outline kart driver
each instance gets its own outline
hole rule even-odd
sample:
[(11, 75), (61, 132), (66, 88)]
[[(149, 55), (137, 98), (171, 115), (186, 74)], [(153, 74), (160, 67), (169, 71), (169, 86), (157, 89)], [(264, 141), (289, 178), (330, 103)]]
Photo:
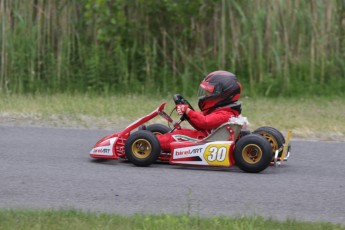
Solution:
[(241, 111), (241, 104), (237, 102), (239, 100), (242, 89), (241, 85), (234, 74), (227, 71), (215, 71), (208, 74), (200, 84), (198, 95), (198, 105), (201, 111), (201, 112), (192, 110), (185, 104), (180, 104), (176, 105), (176, 110), (179, 115), (187, 115), (189, 122), (196, 130), (183, 128), (172, 132), (156, 136), (159, 140), (162, 152), (171, 152), (170, 143), (176, 141), (195, 141), (198, 139), (202, 139), (208, 136), (211, 132), (222, 124), (227, 122), (232, 117), (240, 115)]

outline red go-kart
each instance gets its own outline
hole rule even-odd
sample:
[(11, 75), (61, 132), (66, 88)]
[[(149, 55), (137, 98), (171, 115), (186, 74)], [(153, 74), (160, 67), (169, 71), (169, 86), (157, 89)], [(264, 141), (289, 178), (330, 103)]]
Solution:
[[(291, 131), (289, 131), (286, 138), (275, 128), (266, 126), (258, 128), (252, 132), (244, 129), (247, 123), (247, 118), (240, 116), (234, 117), (216, 129), (208, 136), (203, 139), (195, 141), (178, 141), (171, 143), (171, 152), (166, 153), (161, 151), (160, 144), (156, 136), (169, 132), (173, 132), (176, 129), (181, 129), (180, 123), (189, 118), (185, 115), (181, 116), (180, 120), (176, 123), (164, 110), (166, 103), (162, 103), (160, 106), (149, 114), (135, 121), (120, 132), (112, 134), (103, 138), (96, 143), (90, 152), (91, 158), (108, 159), (126, 159), (138, 166), (148, 166), (158, 161), (166, 161), (172, 164), (177, 164), (198, 166), (231, 167), (235, 165), (246, 172), (255, 173), (261, 172), (270, 165), (278, 165), (283, 161), (287, 161), (290, 155), (290, 145)], [(168, 126), (161, 124), (153, 124), (146, 126), (144, 124), (157, 116), (159, 115), (168, 121)], [(189, 102), (180, 95), (177, 94), (173, 97), (175, 104), (187, 104), (189, 108), (193, 109)], [(234, 104), (234, 106), (240, 106), (240, 104)]]

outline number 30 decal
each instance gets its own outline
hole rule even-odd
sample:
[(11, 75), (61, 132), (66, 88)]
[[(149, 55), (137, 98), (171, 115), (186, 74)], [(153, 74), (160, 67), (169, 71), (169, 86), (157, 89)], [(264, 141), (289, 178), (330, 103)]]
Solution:
[(216, 161), (214, 160), (221, 162), (222, 160), (223, 162), (226, 157), (227, 153), (227, 149), (224, 147), (216, 148), (218, 147), (212, 147), (208, 150), (210, 151), (210, 156), (209, 154), (207, 160), (211, 162)]
[(211, 144), (205, 148), (204, 157), (206, 161), (207, 161), (209, 165), (228, 166), (230, 165), (229, 158), (229, 154), (228, 156), (229, 150), (230, 145), (220, 144)]

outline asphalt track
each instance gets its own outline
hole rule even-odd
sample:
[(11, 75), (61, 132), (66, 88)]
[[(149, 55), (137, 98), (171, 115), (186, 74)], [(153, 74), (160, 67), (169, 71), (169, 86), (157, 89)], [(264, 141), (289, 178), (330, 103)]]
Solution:
[(122, 214), (149, 213), (158, 214), (167, 213), (212, 216), (216, 215), (227, 216), (258, 215), (282, 220), (289, 219), (312, 221), (326, 221), (345, 224), (345, 143), (292, 140), (292, 155), (287, 163), (279, 167), (271, 167), (259, 174), (244, 173), (237, 168), (225, 169), (196, 168), (159, 164), (144, 168), (136, 167), (129, 163), (122, 161), (97, 162), (89, 158), (88, 153), (93, 144), (110, 131), (91, 130), (0, 126), (0, 208), (74, 209), (101, 212), (114, 212)]

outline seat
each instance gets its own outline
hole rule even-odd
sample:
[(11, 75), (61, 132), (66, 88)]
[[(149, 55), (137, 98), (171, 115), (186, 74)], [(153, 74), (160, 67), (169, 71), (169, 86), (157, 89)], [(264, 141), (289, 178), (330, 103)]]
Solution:
[(236, 140), (240, 132), (242, 126), (234, 124), (230, 124), (230, 122), (227, 122), (223, 124), (215, 130), (208, 136), (203, 139), (203, 141), (208, 141), (206, 142), (215, 141), (223, 141)]
[(228, 141), (230, 140), (235, 141), (240, 133), (243, 126), (247, 126), (249, 123), (246, 117), (242, 117), (241, 115), (239, 116), (230, 118), (229, 121), (223, 124), (216, 129), (208, 136), (203, 139), (203, 141)]

